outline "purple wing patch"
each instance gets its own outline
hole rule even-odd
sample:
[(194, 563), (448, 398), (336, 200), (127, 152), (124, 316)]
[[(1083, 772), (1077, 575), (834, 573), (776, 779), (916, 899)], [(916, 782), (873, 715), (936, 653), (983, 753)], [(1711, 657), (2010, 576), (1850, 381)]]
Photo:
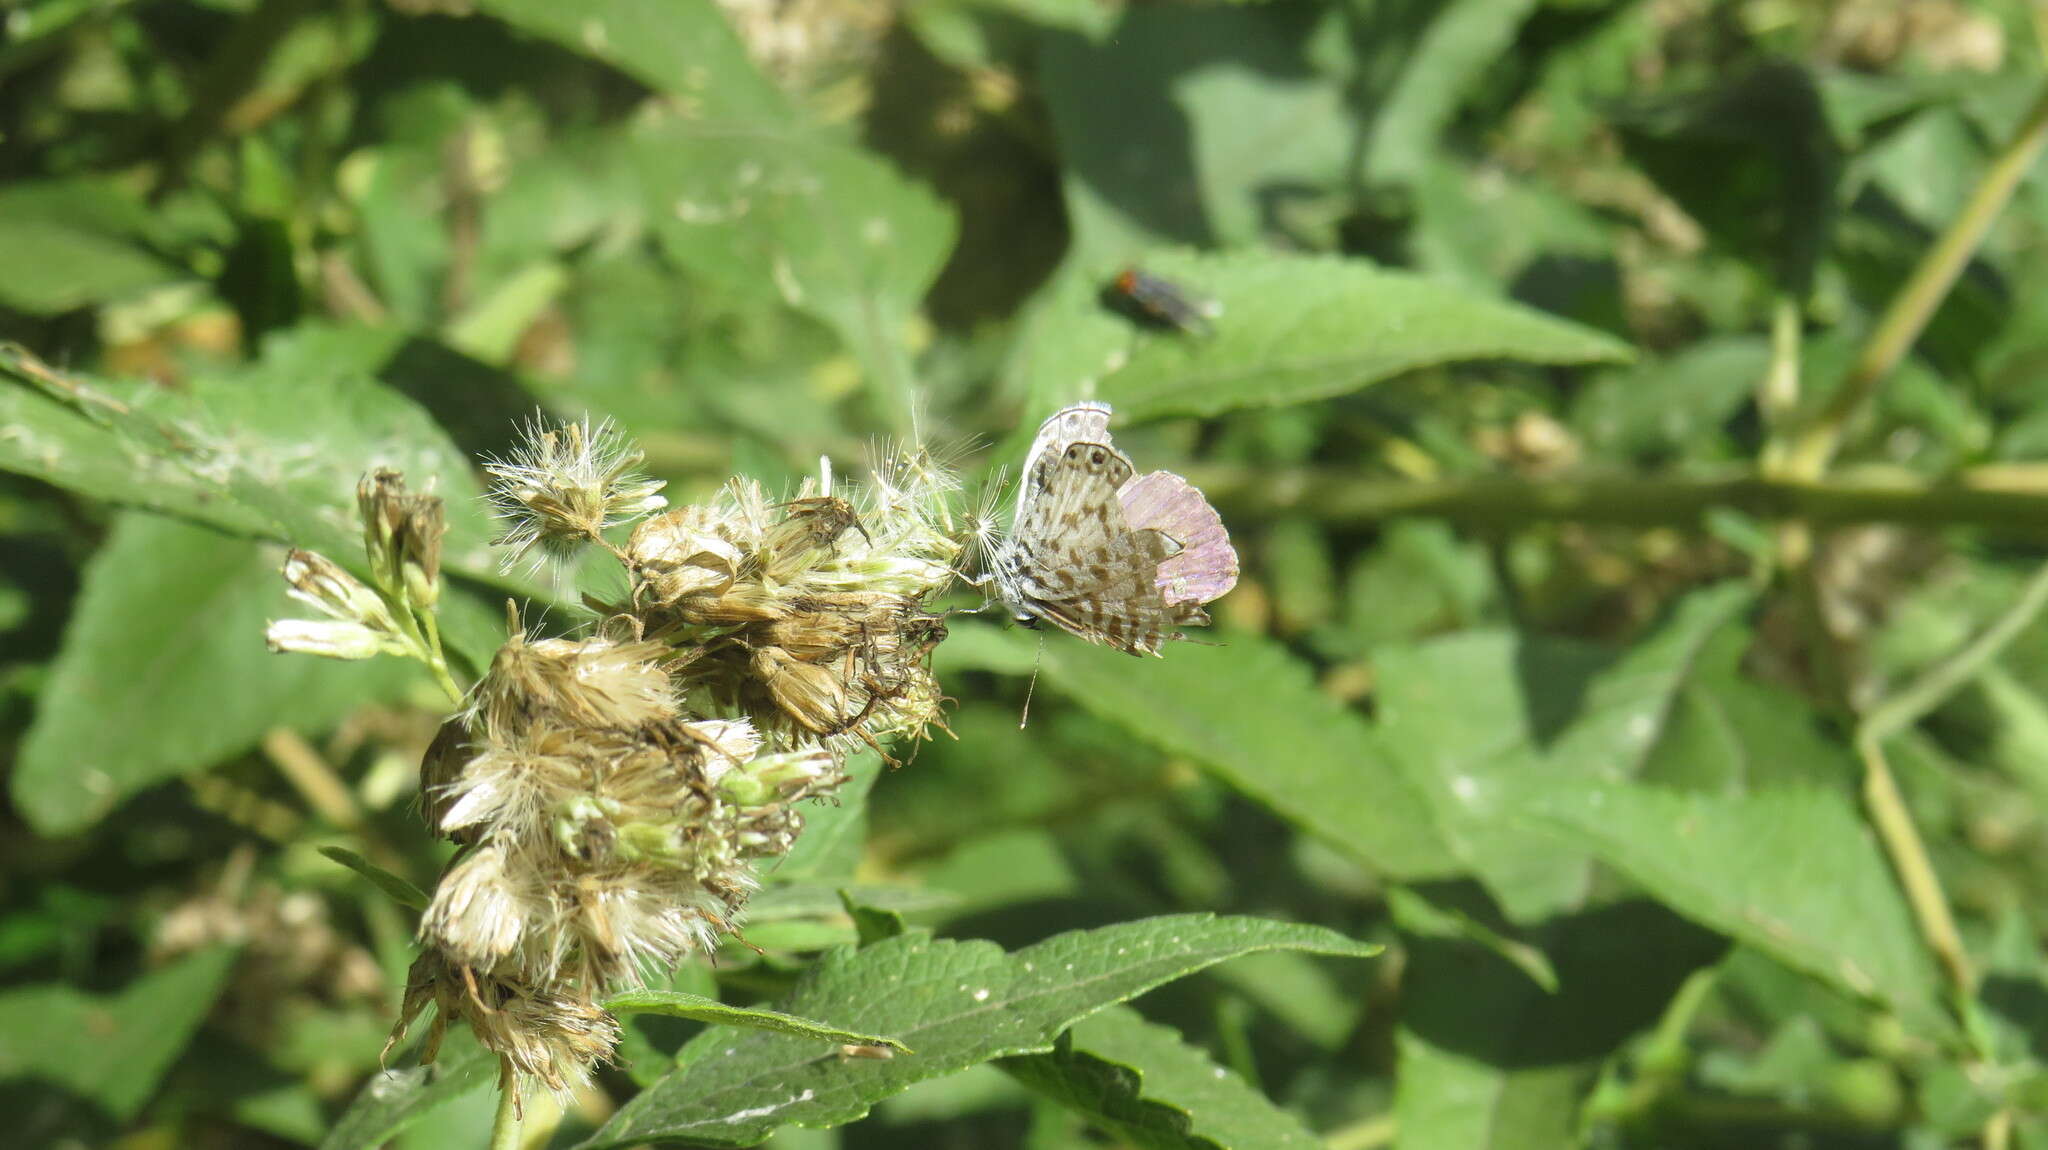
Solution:
[(1181, 545), (1180, 552), (1160, 563), (1156, 581), (1168, 603), (1176, 606), (1207, 604), (1233, 588), (1238, 577), (1238, 558), (1219, 515), (1201, 493), (1182, 477), (1157, 470), (1126, 483), (1118, 493), (1130, 529), (1155, 528)]

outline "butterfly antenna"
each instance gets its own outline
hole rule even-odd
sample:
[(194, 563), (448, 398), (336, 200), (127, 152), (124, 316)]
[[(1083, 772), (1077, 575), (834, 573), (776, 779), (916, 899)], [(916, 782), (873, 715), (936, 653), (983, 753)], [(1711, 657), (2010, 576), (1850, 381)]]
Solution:
[(1042, 658), (1045, 636), (1040, 634), (1031, 674), (1027, 687), (1027, 692), (1020, 718), (1019, 729), (1025, 729), (1028, 719), (1031, 701), (1033, 696)]

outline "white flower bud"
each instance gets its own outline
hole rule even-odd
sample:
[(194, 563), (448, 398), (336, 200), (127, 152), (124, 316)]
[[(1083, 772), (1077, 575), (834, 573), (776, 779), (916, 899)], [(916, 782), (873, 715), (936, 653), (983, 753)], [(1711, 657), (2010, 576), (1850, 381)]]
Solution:
[(341, 620), (279, 620), (269, 623), (266, 632), (266, 641), (270, 651), (303, 653), (344, 660), (362, 660), (381, 654), (404, 654), (407, 650), (399, 640), (358, 623)]

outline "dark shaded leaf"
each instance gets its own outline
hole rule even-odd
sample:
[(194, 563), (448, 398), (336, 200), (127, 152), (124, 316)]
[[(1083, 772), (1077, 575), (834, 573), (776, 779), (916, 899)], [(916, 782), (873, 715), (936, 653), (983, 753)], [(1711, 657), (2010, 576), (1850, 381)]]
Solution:
[(1113, 1006), (1079, 1023), (1062, 1038), (1053, 1053), (1002, 1060), (1003, 1069), (1039, 1092), (1086, 1115), (1130, 1144), (1158, 1150), (1258, 1150), (1283, 1147), (1308, 1148), (1321, 1142), (1296, 1116), (1282, 1109), (1168, 1027), (1152, 1023), (1130, 1007)]

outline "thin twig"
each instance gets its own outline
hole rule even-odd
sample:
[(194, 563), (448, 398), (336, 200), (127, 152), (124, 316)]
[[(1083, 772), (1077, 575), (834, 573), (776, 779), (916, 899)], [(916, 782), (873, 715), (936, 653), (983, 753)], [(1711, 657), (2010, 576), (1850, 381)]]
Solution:
[(1397, 1132), (1395, 1117), (1389, 1114), (1381, 1114), (1329, 1132), (1324, 1138), (1323, 1143), (1327, 1150), (1377, 1150), (1392, 1143)]
[(1775, 304), (1772, 317), (1770, 361), (1757, 389), (1757, 405), (1769, 435), (1759, 461), (1759, 471), (1768, 476), (1778, 476), (1789, 446), (1786, 437), (1790, 434), (1801, 391), (1800, 360), (1802, 337), (1800, 301), (1788, 295), (1781, 295)]
[(365, 820), (352, 792), (315, 748), (293, 729), (277, 726), (263, 736), (261, 746), (264, 753), (313, 809), (338, 828), (352, 832), (360, 831)]
[(404, 859), (380, 836), (365, 815), (352, 790), (317, 749), (291, 728), (274, 727), (262, 737), (261, 751), (306, 803), (330, 824), (354, 836), (362, 845), (365, 855), (380, 866), (398, 873), (405, 869)]
[(1865, 767), (1864, 796), (1872, 822), (1899, 879), (1923, 937), (1963, 1001), (1975, 993), (1976, 977), (1939, 880), (1879, 744), (1859, 737), (1856, 747)]
[(1963, 1003), (1975, 994), (1976, 975), (1924, 845), (1914, 825), (1882, 751), (1883, 740), (1915, 724), (1973, 679), (2048, 606), (2048, 564), (2044, 564), (2029, 581), (2011, 607), (1976, 637), (1867, 713), (1857, 729), (1856, 745), (1865, 766), (1865, 796), (1873, 822), (1905, 890), (1921, 931)]
[(1973, 470), (1932, 482), (1912, 474), (1873, 468), (1816, 481), (1765, 477), (1745, 469), (1681, 476), (1604, 473), (1538, 478), (1496, 476), (1462, 477), (1427, 482), (1366, 478), (1327, 469), (1259, 469), (1213, 465), (1188, 469), (1188, 476), (1228, 515), (1252, 518), (1304, 511), (1335, 527), (1364, 526), (1400, 517), (1441, 517), (1472, 527), (1518, 528), (1534, 521), (1564, 521), (1647, 527), (1694, 527), (1716, 510), (1732, 509), (1763, 519), (1804, 519), (1817, 527), (1867, 523), (1983, 527), (2010, 537), (2048, 538), (2048, 475), (2005, 466)]
[(1859, 725), (1859, 737), (1878, 743), (1915, 724), (1978, 675), (1989, 662), (2005, 649), (2048, 605), (2048, 564), (2042, 565), (2029, 580), (2010, 608), (1956, 652), (1920, 673), (1912, 681), (1869, 710)]
[(2048, 91), (2044, 91), (2014, 136), (1988, 166), (1961, 212), (1932, 246), (1892, 300), (1842, 384), (1793, 447), (1787, 462), (1791, 475), (1810, 478), (1823, 474), (1840, 446), (1850, 422), (1870, 403), (1877, 389), (1915, 343), (2048, 140)]

